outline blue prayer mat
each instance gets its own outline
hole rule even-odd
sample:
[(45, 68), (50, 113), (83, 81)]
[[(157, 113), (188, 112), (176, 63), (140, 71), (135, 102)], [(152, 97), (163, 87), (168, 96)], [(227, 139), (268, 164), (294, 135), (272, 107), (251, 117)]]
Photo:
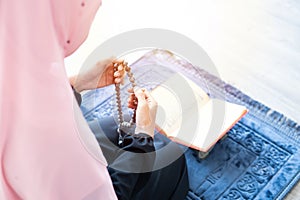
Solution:
[[(190, 185), (190, 189), (186, 198), (190, 200), (203, 199), (207, 200), (224, 199), (228, 200), (231, 199), (239, 200), (248, 199), (282, 199), (299, 180), (300, 162), (300, 145), (299, 141), (300, 131), (300, 126), (288, 119), (283, 115), (254, 100), (237, 89), (214, 76), (199, 68), (195, 68), (189, 63), (183, 60), (173, 57), (168, 53), (161, 50), (157, 50), (148, 53), (132, 65), (133, 71), (139, 85), (150, 90), (162, 82), (168, 77), (175, 72), (180, 72), (191, 79), (205, 90), (211, 97), (218, 98), (246, 106), (250, 112), (230, 130), (227, 137), (217, 143), (209, 154), (205, 159), (199, 159), (197, 150), (188, 149), (185, 153), (187, 161)], [(99, 89), (86, 93), (83, 97), (81, 108), (85, 117), (88, 121), (97, 118), (101, 118), (116, 114), (114, 90), (113, 85), (105, 88)], [(125, 91), (129, 84), (123, 86), (123, 99), (126, 100)]]

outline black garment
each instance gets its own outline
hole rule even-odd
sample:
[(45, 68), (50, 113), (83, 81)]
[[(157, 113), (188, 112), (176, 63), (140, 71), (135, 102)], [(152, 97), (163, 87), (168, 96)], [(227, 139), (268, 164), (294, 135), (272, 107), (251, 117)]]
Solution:
[[(155, 134), (154, 140), (148, 135), (141, 133), (132, 135), (127, 133), (122, 132), (122, 144), (119, 146), (119, 135), (116, 130), (117, 125), (112, 118), (107, 118), (100, 121), (96, 120), (89, 122), (89, 126), (95, 135), (105, 157), (108, 163), (108, 170), (118, 199), (123, 200), (170, 200), (180, 200), (184, 199), (188, 191), (189, 187), (188, 177), (185, 157), (178, 145), (172, 142), (167, 138), (160, 134)], [(81, 103), (81, 96), (73, 89), (74, 93), (79, 104)]]
[[(116, 125), (112, 117), (111, 118), (101, 119), (101, 121), (95, 120), (88, 124), (95, 135), (106, 158), (109, 165), (108, 169), (117, 195), (119, 199), (124, 200), (130, 199), (133, 200), (151, 200), (166, 200), (170, 199), (175, 200), (180, 200), (184, 199), (189, 188), (187, 170), (185, 157), (178, 145), (172, 142), (167, 138), (160, 134), (155, 134), (153, 142), (152, 138), (144, 134), (132, 135), (123, 133), (126, 138), (126, 140), (123, 147), (118, 147), (119, 136), (116, 130)], [(121, 169), (129, 169), (134, 168), (135, 170), (142, 169), (150, 172), (134, 173), (130, 172), (125, 172), (121, 170), (117, 170), (121, 165)], [(155, 146), (156, 153), (152, 154), (144, 154), (140, 157), (130, 152), (152, 152)], [(172, 162), (168, 164), (163, 162), (171, 159)], [(162, 168), (158, 167), (161, 165), (166, 166)], [(122, 152), (122, 150), (126, 150), (128, 152)], [(155, 168), (156, 170), (151, 170), (151, 168)], [(167, 149), (163, 150), (167, 145)], [(180, 155), (179, 158), (175, 156)]]
[[(90, 128), (95, 135), (105, 157), (108, 163), (108, 170), (112, 180), (115, 191), (119, 199), (134, 199), (133, 197), (136, 190), (140, 190), (150, 179), (151, 173), (138, 173), (142, 171), (151, 171), (155, 160), (155, 150), (152, 137), (142, 133), (134, 135), (123, 133), (123, 142), (121, 146), (118, 145), (119, 135), (116, 131), (116, 125), (113, 120), (107, 119), (99, 121), (95, 120), (89, 123)], [(150, 154), (145, 154), (145, 153), (153, 152)]]

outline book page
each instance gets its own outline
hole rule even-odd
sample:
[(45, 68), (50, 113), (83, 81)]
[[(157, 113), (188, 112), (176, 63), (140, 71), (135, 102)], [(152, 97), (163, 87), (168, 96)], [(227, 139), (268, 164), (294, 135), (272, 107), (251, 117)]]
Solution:
[(174, 136), (177, 135), (178, 131), (182, 124), (182, 120), (183, 112), (187, 110), (192, 109), (196, 106), (204, 106), (209, 100), (209, 96), (199, 87), (192, 81), (180, 74), (176, 73), (164, 83), (154, 89), (151, 93), (154, 98), (158, 104), (158, 108), (156, 120), (157, 125), (165, 132), (170, 136)]
[(239, 105), (216, 99), (210, 99), (206, 93), (198, 86), (193, 82), (180, 74), (175, 74), (163, 84), (159, 86), (152, 91), (152, 95), (158, 103), (158, 108), (156, 122), (159, 129), (169, 137), (180, 143), (202, 151), (204, 152), (209, 150), (217, 141), (223, 137), (226, 133), (241, 117), (245, 115), (247, 111), (245, 107)]
[[(197, 125), (196, 131), (183, 133), (177, 132), (177, 135), (171, 137), (178, 138), (182, 143), (186, 143), (186, 145), (205, 152), (209, 150), (212, 146), (226, 134), (232, 126), (238, 122), (247, 112), (246, 108), (243, 106), (216, 99), (212, 99), (199, 109)], [(190, 114), (195, 110), (190, 109), (186, 111)], [(189, 123), (189, 119), (181, 121), (183, 123)], [(194, 124), (190, 124), (190, 126), (195, 126)]]

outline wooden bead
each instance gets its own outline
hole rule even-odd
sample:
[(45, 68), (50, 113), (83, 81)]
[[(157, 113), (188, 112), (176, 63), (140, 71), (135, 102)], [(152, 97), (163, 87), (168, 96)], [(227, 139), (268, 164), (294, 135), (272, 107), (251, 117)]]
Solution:
[(131, 68), (127, 66), (126, 65), (125, 70), (127, 73), (131, 71)]
[(134, 77), (131, 77), (130, 80), (131, 83), (134, 83), (135, 79)]

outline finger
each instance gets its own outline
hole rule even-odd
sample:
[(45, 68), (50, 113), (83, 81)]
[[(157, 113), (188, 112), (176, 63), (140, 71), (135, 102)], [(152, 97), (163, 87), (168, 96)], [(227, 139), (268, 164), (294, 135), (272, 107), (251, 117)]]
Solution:
[(115, 78), (115, 82), (116, 84), (120, 84), (122, 81), (122, 79), (120, 78)]
[(128, 99), (128, 102), (132, 102), (132, 104), (135, 100), (135, 98), (134, 94), (131, 94)]
[(136, 93), (134, 93), (138, 100), (139, 101), (146, 101), (146, 97), (144, 91), (143, 93), (143, 89), (139, 89), (134, 92)]
[(116, 83), (119, 84), (117, 83), (123, 84), (124, 82), (124, 80), (122, 76), (121, 76), (119, 71), (115, 71), (117, 72), (114, 72), (113, 76), (115, 77), (115, 83)]
[(134, 94), (131, 95), (133, 96), (130, 96), (128, 100), (133, 104), (136, 105), (138, 104), (138, 100)]
[(125, 75), (125, 71), (121, 71), (119, 72), (120, 74), (120, 78), (123, 78), (124, 80)]
[(127, 104), (135, 105), (134, 104), (134, 100), (132, 99), (128, 99)]
[(144, 127), (150, 124), (151, 122), (151, 115), (153, 114), (150, 114), (150, 109), (147, 103), (146, 102), (144, 103), (139, 102), (139, 103), (136, 110), (136, 120), (137, 126), (142, 127)]
[(130, 97), (132, 100), (136, 100), (136, 98), (135, 94), (131, 93), (130, 92)]
[(118, 72), (119, 78), (121, 78), (122, 79), (121, 84), (124, 85), (125, 70), (124, 66), (122, 64), (120, 68), (120, 66), (118, 66), (118, 70), (119, 74)]
[(124, 68), (123, 65), (120, 64), (117, 69), (119, 70), (117, 71), (123, 71)]
[(124, 80), (125, 72), (124, 67), (121, 63), (119, 66), (118, 64), (117, 70), (114, 75), (116, 75), (114, 76), (120, 79), (121, 80), (117, 82), (120, 83), (122, 85), (124, 85)]
[(149, 101), (153, 100), (151, 98), (151, 94), (149, 93), (147, 89), (143, 88), (140, 89), (140, 90), (145, 96), (145, 100)]
[(145, 89), (143, 91), (146, 97), (146, 99), (152, 100), (153, 99), (149, 91)]
[(135, 102), (139, 102), (135, 105), (138, 107), (136, 108), (138, 113), (139, 112), (148, 113), (149, 115), (149, 111), (150, 109), (146, 100), (145, 101), (145, 97), (141, 97), (144, 95), (141, 95), (137, 98), (139, 99)]
[(132, 104), (128, 104), (128, 108), (135, 109), (136, 109), (136, 105)]
[(132, 109), (136, 109), (137, 107), (137, 105), (133, 102), (135, 101), (128, 100), (128, 104), (127, 102), (128, 107)]
[(114, 77), (119, 78), (121, 77), (121, 73), (119, 71), (115, 71), (117, 72), (114, 72)]
[(144, 93), (147, 99), (152, 100), (150, 101), (155, 101), (155, 100), (151, 94), (148, 90), (144, 90)]
[(153, 108), (157, 107), (157, 102), (156, 101), (148, 90), (145, 90), (144, 92), (148, 103), (151, 109), (153, 106)]
[(134, 93), (137, 99), (142, 98), (144, 100), (146, 100), (146, 97), (144, 92), (145, 90), (145, 88), (141, 88), (137, 86), (136, 86), (133, 88), (134, 92)]

